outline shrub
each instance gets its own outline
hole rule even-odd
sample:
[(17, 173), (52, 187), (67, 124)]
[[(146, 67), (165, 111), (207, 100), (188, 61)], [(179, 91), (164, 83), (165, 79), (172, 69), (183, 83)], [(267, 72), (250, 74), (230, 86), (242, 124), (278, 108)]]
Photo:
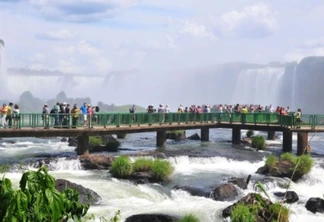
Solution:
[(83, 204), (78, 201), (78, 192), (73, 189), (66, 189), (61, 193), (55, 189), (55, 180), (52, 176), (48, 174), (47, 168), (42, 167), (37, 171), (28, 171), (23, 174), (20, 183), (20, 190), (13, 190), (11, 182), (9, 179), (3, 177), (0, 181), (0, 198), (1, 202), (0, 213), (0, 221), (65, 221), (72, 219), (76, 221), (81, 221), (81, 218), (85, 216), (89, 208), (89, 204)]
[(252, 143), (252, 147), (257, 149), (258, 150), (264, 150), (266, 146), (265, 139), (263, 136), (255, 136), (254, 138), (253, 136)]
[(107, 140), (106, 146), (105, 144), (106, 148), (107, 148), (111, 151), (118, 151), (118, 149), (120, 146), (120, 142), (116, 140), (109, 140), (108, 142)]
[(158, 160), (153, 161), (153, 163), (151, 169), (152, 173), (154, 178), (158, 180), (165, 180), (172, 174), (173, 170), (174, 170), (172, 166), (168, 161), (162, 160), (156, 159)]
[(255, 216), (256, 212), (252, 212), (252, 210), (250, 206), (245, 205), (241, 204), (237, 204), (233, 209), (231, 212), (231, 222), (255, 222), (256, 220)]
[(120, 156), (114, 160), (110, 169), (111, 174), (115, 177), (120, 178), (124, 178), (130, 175), (131, 175), (132, 171), (132, 165), (130, 160), (128, 156)]
[(192, 214), (188, 214), (190, 215), (186, 215), (180, 219), (175, 222), (200, 222), (200, 221), (197, 217)]
[(283, 160), (287, 160), (290, 161), (295, 167), (297, 159), (296, 156), (291, 153), (287, 152), (282, 154), (281, 153), (280, 160), (285, 161)]
[(279, 203), (273, 203), (269, 208), (269, 210), (271, 214), (271, 221), (285, 222), (289, 222), (289, 212), (288, 208), (284, 206)]
[(301, 173), (301, 174), (305, 174), (309, 172), (310, 172), (311, 169), (313, 165), (313, 159), (309, 156), (311, 155), (307, 155), (305, 154), (297, 157), (297, 161), (295, 162), (300, 162), (299, 163), (297, 167), (297, 171)]
[(103, 142), (101, 137), (91, 136), (89, 136), (89, 147), (92, 148), (92, 147), (101, 146)]
[(254, 131), (253, 130), (249, 130), (246, 132), (246, 136), (249, 138), (253, 136), (254, 135)]
[(154, 160), (141, 158), (136, 160), (135, 161), (133, 164), (133, 171), (136, 172), (147, 172), (151, 171), (152, 166), (153, 162), (153, 161)]
[(265, 163), (265, 167), (266, 165), (267, 169), (272, 169), (270, 168), (274, 167), (278, 160), (278, 159), (277, 157), (273, 155), (269, 155), (270, 156), (267, 156)]

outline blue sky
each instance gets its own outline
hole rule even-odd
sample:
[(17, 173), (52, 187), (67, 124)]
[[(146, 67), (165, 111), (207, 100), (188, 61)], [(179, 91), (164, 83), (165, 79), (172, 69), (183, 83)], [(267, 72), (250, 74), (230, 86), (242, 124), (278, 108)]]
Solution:
[(298, 61), (306, 56), (315, 55), (324, 55), (324, 29), (322, 29), (324, 18), (324, 1), (314, 0), (275, 0), (267, 1), (245, 0), (179, 0), (175, 1), (157, 0), (12, 0), (0, 0), (0, 38), (5, 41), (6, 62), (8, 67), (24, 68), (40, 70), (44, 69), (57, 70), (70, 73), (103, 74), (118, 70), (132, 70), (181, 69), (196, 68), (230, 62), (268, 63), (274, 61), (286, 62), (291, 61)]

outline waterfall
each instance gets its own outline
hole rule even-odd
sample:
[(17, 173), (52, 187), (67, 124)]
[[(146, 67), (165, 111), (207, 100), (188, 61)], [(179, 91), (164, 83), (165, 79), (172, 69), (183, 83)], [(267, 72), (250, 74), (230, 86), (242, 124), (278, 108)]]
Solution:
[(296, 110), (297, 109), (296, 102), (296, 83), (297, 79), (296, 81), (297, 75), (296, 77), (297, 69), (297, 65), (298, 65), (297, 63), (294, 67), (292, 81), (292, 100), (291, 98), (292, 104), (292, 110)]
[[(1, 96), (6, 96), (4, 97), (8, 98), (8, 91), (7, 76), (6, 65), (5, 54), (5, 50), (4, 45), (2, 40), (0, 38), (0, 84), (1, 82), (0, 92)], [(5, 98), (0, 98), (3, 99)]]
[(263, 68), (247, 69), (240, 72), (236, 82), (232, 99), (233, 104), (239, 103), (240, 104), (256, 104), (267, 105), (271, 104), (274, 106), (278, 104), (280, 82), (284, 73), (285, 69), (282, 67), (265, 67)]

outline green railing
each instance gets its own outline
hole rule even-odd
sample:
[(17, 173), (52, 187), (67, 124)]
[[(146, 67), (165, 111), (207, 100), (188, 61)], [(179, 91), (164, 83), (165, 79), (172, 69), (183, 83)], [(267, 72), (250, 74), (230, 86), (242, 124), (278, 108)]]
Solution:
[[(160, 124), (172, 124), (217, 123), (253, 124), (257, 125), (260, 124), (285, 126), (286, 127), (293, 127), (298, 124), (293, 115), (280, 115), (276, 113), (250, 113), (246, 114), (238, 113), (203, 113), (199, 114), (191, 113), (154, 113), (150, 114), (146, 113), (137, 113), (133, 114), (127, 113), (98, 113), (91, 117), (88, 117), (88, 121), (86, 127), (101, 126), (101, 127), (114, 126), (118, 127), (127, 125), (130, 126), (134, 126)], [(69, 128), (73, 126), (72, 115), (68, 114), (55, 114), (45, 115), (41, 113), (21, 113), (19, 118), (12, 118), (12, 127), (17, 128), (23, 128), (30, 127), (28, 128), (53, 127), (65, 127)], [(307, 126), (313, 128), (324, 125), (324, 115), (317, 115), (303, 114), (301, 126)], [(83, 127), (83, 115), (80, 113), (75, 127)]]

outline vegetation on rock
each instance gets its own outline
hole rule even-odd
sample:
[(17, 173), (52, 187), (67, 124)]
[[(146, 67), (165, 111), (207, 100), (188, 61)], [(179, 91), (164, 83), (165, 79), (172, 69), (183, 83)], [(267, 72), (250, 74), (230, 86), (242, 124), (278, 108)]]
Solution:
[(192, 214), (188, 214), (190, 215), (186, 215), (175, 222), (200, 222), (200, 221), (197, 217)]
[(256, 136), (252, 138), (252, 144), (251, 144), (253, 148), (256, 148), (258, 150), (264, 150), (266, 146), (265, 139), (263, 136)]
[(254, 131), (253, 130), (249, 130), (246, 132), (246, 136), (249, 138), (250, 138), (254, 135)]
[(132, 164), (130, 159), (128, 156), (124, 156), (125, 155), (121, 156), (117, 157), (112, 164), (112, 166), (110, 169), (111, 174), (115, 177), (120, 178), (126, 178), (132, 174)]
[(97, 146), (101, 146), (103, 143), (103, 141), (101, 137), (95, 136), (89, 136), (89, 147), (90, 149)]

